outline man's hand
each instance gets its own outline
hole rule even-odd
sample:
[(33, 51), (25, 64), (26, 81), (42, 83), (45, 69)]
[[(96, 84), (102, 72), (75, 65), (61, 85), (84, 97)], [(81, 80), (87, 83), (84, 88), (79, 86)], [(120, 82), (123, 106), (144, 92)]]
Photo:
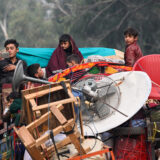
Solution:
[(3, 71), (6, 72), (10, 71), (15, 70), (16, 66), (12, 64), (9, 64), (3, 68)]

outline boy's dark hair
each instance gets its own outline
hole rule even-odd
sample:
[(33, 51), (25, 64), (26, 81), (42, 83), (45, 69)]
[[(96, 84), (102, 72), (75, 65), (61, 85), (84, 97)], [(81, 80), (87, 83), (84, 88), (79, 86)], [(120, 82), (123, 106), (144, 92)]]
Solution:
[(80, 64), (80, 59), (78, 55), (75, 54), (71, 54), (73, 55), (68, 56), (66, 61), (70, 63), (73, 61), (77, 64)]
[(9, 39), (5, 41), (4, 46), (5, 47), (9, 44), (14, 44), (17, 49), (19, 47), (19, 43), (14, 39)]
[(7, 98), (7, 101), (10, 101), (10, 99), (14, 99), (22, 97), (20, 95), (20, 93), (16, 92), (12, 92), (7, 96), (6, 100)]
[(138, 32), (134, 29), (133, 28), (129, 28), (124, 31), (124, 35), (127, 35), (137, 37), (138, 36)]
[(38, 69), (40, 66), (40, 64), (36, 63), (34, 64), (33, 64), (27, 67), (27, 72), (28, 76), (36, 78), (35, 75), (37, 73)]
[(64, 34), (60, 36), (62, 37), (59, 38), (59, 43), (66, 42), (66, 41), (70, 42), (70, 35), (68, 34)]

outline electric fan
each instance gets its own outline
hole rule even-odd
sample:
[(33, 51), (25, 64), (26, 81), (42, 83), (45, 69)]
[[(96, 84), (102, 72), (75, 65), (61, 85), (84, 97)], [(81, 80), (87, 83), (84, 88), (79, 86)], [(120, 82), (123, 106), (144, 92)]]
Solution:
[(115, 110), (118, 110), (118, 108), (120, 101), (120, 91), (118, 86), (116, 82), (109, 77), (104, 75), (91, 75), (80, 80), (71, 87), (74, 89), (76, 89), (82, 92), (83, 93), (83, 97), (81, 100), (81, 105), (82, 117), (83, 123), (89, 123), (93, 121), (96, 121), (101, 120), (105, 118), (114, 114)]

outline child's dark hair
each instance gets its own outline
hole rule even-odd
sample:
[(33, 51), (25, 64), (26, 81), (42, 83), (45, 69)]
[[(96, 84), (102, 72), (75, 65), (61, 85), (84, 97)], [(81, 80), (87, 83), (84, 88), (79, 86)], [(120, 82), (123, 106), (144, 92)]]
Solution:
[(125, 37), (127, 35), (137, 37), (138, 36), (138, 32), (134, 29), (133, 28), (129, 28), (125, 30), (124, 33)]
[(14, 99), (22, 97), (20, 95), (20, 93), (16, 92), (12, 92), (7, 96), (6, 100), (7, 98), (7, 101), (10, 101), (10, 99)]
[(60, 36), (62, 37), (59, 38), (59, 43), (66, 42), (66, 41), (70, 42), (70, 35), (68, 34), (64, 34)]
[(70, 63), (73, 61), (77, 64), (80, 64), (80, 59), (78, 55), (75, 54), (71, 54), (73, 55), (68, 56), (66, 61)]
[(14, 44), (17, 49), (19, 47), (19, 43), (14, 39), (9, 39), (5, 41), (4, 46), (5, 47), (9, 44)]
[(34, 64), (33, 64), (27, 67), (27, 72), (28, 76), (36, 78), (35, 75), (37, 73), (38, 69), (40, 66), (40, 64), (36, 63)]

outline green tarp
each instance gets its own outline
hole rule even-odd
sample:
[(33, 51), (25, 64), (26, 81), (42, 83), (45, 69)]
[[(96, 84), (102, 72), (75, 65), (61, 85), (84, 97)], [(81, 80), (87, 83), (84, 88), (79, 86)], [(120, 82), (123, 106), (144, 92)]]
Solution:
[[(18, 52), (17, 57), (21, 59), (26, 61), (27, 65), (30, 65), (34, 63), (38, 63), (42, 66), (40, 67), (46, 67), (50, 58), (52, 54), (55, 49), (56, 48), (19, 48), (19, 54)], [(84, 57), (84, 58), (88, 58), (86, 57), (93, 55), (108, 56), (115, 55), (115, 50), (110, 48), (106, 48), (98, 47), (96, 48), (79, 48), (79, 49)]]

